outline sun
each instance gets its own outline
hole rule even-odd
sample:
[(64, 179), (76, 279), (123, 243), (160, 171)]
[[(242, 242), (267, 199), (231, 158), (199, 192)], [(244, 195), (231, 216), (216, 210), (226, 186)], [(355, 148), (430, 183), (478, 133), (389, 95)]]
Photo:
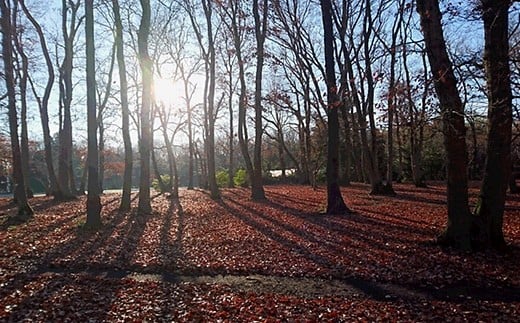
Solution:
[(180, 93), (178, 88), (178, 84), (171, 79), (161, 78), (158, 77), (154, 79), (154, 95), (155, 99), (158, 104), (162, 104), (170, 108), (175, 105), (178, 105), (181, 98)]

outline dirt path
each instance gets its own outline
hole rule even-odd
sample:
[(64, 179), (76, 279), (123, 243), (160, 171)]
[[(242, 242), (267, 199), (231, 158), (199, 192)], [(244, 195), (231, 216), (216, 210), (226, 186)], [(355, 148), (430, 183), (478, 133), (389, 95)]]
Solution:
[(313, 299), (323, 297), (331, 297), (371, 299), (381, 301), (388, 301), (399, 300), (407, 302), (414, 302), (438, 300), (457, 302), (468, 300), (496, 300), (512, 302), (520, 302), (520, 291), (511, 289), (493, 290), (471, 286), (462, 282), (455, 285), (433, 288), (406, 286), (396, 284), (375, 282), (349, 277), (342, 279), (327, 279), (316, 277), (285, 277), (254, 274), (250, 275), (188, 275), (171, 273), (147, 272), (140, 272), (108, 269), (72, 270), (64, 268), (44, 268), (38, 272), (42, 274), (48, 273), (57, 274), (82, 274), (109, 279), (132, 279), (138, 282), (155, 281), (176, 284), (185, 283), (227, 285), (237, 292), (246, 292), (287, 295), (295, 296), (300, 298)]

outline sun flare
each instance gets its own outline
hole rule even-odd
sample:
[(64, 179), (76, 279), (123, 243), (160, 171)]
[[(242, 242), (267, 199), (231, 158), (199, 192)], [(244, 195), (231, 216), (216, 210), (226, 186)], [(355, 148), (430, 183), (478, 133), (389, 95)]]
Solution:
[(172, 107), (174, 105), (178, 104), (180, 99), (180, 93), (177, 85), (174, 81), (170, 79), (160, 78), (156, 78), (154, 81), (154, 94), (157, 104), (163, 104), (168, 107)]

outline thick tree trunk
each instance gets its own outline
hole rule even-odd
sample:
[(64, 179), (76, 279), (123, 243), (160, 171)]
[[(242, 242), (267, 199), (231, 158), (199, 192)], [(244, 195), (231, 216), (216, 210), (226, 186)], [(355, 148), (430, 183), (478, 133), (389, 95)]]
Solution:
[(478, 201), (475, 210), (477, 232), (475, 237), (478, 247), (490, 247), (502, 250), (506, 246), (502, 228), (506, 194), (511, 170), (512, 105), (512, 95), (510, 81), (509, 52), (508, 25), (508, 13), (510, 1), (506, 0), (483, 0), (482, 5), (485, 39), (484, 62), (486, 73), (488, 100), (488, 133), (486, 161), (484, 177)]
[(138, 49), (139, 59), (142, 76), (142, 82), (143, 86), (141, 100), (142, 98), (141, 109), (141, 140), (139, 145), (140, 157), (141, 161), (140, 165), (141, 169), (140, 178), (138, 209), (140, 213), (151, 213), (150, 184), (150, 152), (152, 148), (151, 121), (152, 88), (153, 80), (153, 65), (150, 57), (148, 53), (148, 39), (150, 31), (151, 8), (149, 0), (140, 0), (142, 11), (142, 15), (138, 33)]
[(459, 95), (453, 69), (447, 51), (443, 33), (438, 0), (417, 0), (417, 10), (420, 15), (422, 31), (424, 35), (427, 53), (434, 79), (435, 88), (440, 102), (443, 124), (444, 142), (447, 155), (447, 175), (448, 179), (447, 188), (448, 223), (445, 231), (439, 238), (439, 243), (468, 251), (471, 247), (470, 238), (471, 217), (468, 205), (467, 152), (465, 137), (466, 130), (464, 122), (464, 114), (463, 105)]
[(101, 224), (101, 218), (100, 214), (101, 210), (99, 177), (98, 170), (99, 163), (98, 158), (97, 123), (96, 91), (95, 70), (94, 24), (93, 4), (93, 0), (85, 0), (85, 20), (86, 52), (87, 105), (88, 139), (88, 153), (87, 157), (88, 173), (87, 219), (85, 224), (89, 228), (98, 228)]
[(125, 166), (123, 178), (123, 186), (121, 203), (119, 207), (119, 211), (128, 211), (131, 207), (131, 194), (133, 165), (133, 156), (129, 125), (128, 87), (124, 49), (123, 34), (123, 28), (120, 13), (120, 9), (118, 0), (112, 0), (115, 28), (115, 37), (116, 53), (118, 66), (120, 86), (120, 94), (122, 114), (122, 129), (125, 157)]
[(321, 8), (324, 31), (325, 63), (325, 69), (327, 89), (327, 115), (328, 119), (327, 152), (327, 214), (344, 214), (350, 212), (343, 199), (338, 182), (339, 174), (339, 129), (338, 110), (341, 104), (337, 92), (335, 71), (334, 64), (334, 49), (332, 16), (333, 14), (331, 0), (321, 0)]
[(4, 64), (4, 77), (7, 91), (9, 128), (10, 131), (14, 181), (14, 194), (18, 209), (17, 220), (27, 221), (35, 213), (28, 202), (25, 185), (24, 175), (21, 166), (21, 155), (18, 134), (18, 130), (16, 104), (15, 79), (14, 75), (13, 54), (12, 40), (13, 32), (11, 21), (11, 16), (7, 4), (4, 0), (0, 0), (1, 23), (2, 35), (2, 56)]

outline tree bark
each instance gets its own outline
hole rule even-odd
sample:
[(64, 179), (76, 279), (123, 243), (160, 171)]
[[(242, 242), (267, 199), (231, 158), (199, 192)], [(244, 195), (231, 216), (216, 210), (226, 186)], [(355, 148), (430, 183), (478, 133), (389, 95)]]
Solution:
[(85, 0), (85, 25), (86, 47), (86, 62), (87, 96), (87, 112), (88, 134), (88, 151), (87, 155), (88, 175), (87, 215), (86, 227), (91, 228), (98, 228), (101, 224), (101, 218), (100, 213), (102, 208), (99, 193), (100, 188), (98, 171), (99, 167), (98, 154), (97, 127), (96, 87), (95, 74), (94, 20), (93, 7), (93, 0)]
[(7, 91), (8, 105), (8, 114), (13, 166), (14, 184), (14, 194), (18, 209), (16, 220), (26, 221), (35, 213), (29, 204), (26, 193), (25, 183), (21, 165), (21, 158), (20, 145), (18, 135), (18, 130), (16, 104), (15, 79), (14, 75), (13, 54), (12, 40), (13, 36), (13, 32), (11, 20), (11, 15), (7, 4), (5, 0), (0, 0), (1, 23), (2, 37), (2, 56), (4, 64), (4, 77)]
[[(74, 197), (75, 188), (73, 187), (72, 158), (72, 130), (71, 109), (73, 90), (73, 84), (72, 77), (74, 53), (74, 41), (78, 25), (76, 26), (77, 18), (77, 12), (80, 6), (79, 0), (75, 2), (62, 0), (62, 30), (64, 41), (64, 57), (60, 69), (60, 82), (63, 86), (60, 86), (60, 95), (63, 111), (62, 126), (59, 133), (59, 144), (58, 179), (65, 199), (69, 199)], [(68, 21), (68, 15), (70, 9), (70, 21)], [(78, 20), (78, 24), (82, 22)]]
[[(48, 184), (52, 195), (59, 200), (63, 198), (63, 193), (60, 187), (57, 179), (53, 162), (52, 141), (49, 127), (48, 104), (54, 82), (55, 76), (52, 60), (51, 60), (45, 37), (41, 27), (31, 14), (25, 5), (24, 1), (20, 0), (21, 7), (24, 13), (35, 29), (37, 33), (44, 58), (46, 63), (48, 76), (46, 85), (43, 96), (40, 98), (36, 93), (34, 84), (30, 83), (34, 94), (38, 103), (43, 133), (43, 137), (45, 153), (45, 160), (48, 174), (49, 182)], [(30, 77), (28, 81), (32, 82)]]
[[(255, 116), (255, 139), (253, 161), (253, 173), (251, 177), (251, 195), (252, 199), (258, 201), (265, 200), (265, 194), (263, 186), (262, 173), (262, 156), (261, 158), (263, 129), (262, 124), (262, 85), (264, 58), (264, 46), (267, 30), (267, 10), (268, 8), (266, 0), (263, 1), (262, 8), (259, 8), (258, 0), (253, 0), (252, 6), (255, 24), (256, 48), (256, 63), (254, 104)], [(263, 16), (259, 16), (261, 12)]]
[(334, 64), (334, 38), (332, 20), (332, 6), (330, 0), (320, 0), (324, 33), (325, 61), (325, 68), (327, 91), (327, 114), (328, 118), (327, 153), (327, 214), (344, 214), (350, 212), (342, 197), (338, 181), (339, 175), (339, 129), (338, 110), (341, 103), (337, 94), (336, 80)]
[[(19, 81), (20, 99), (21, 110), (20, 113), (20, 124), (21, 128), (20, 137), (20, 145), (22, 166), (21, 165), (24, 178), (27, 197), (33, 197), (33, 193), (29, 185), (29, 179), (30, 175), (29, 168), (29, 162), (30, 158), (27, 117), (27, 96), (28, 74), (28, 69), (29, 61), (24, 49), (21, 37), (24, 34), (21, 31), (19, 35), (14, 35), (13, 38), (17, 52), (20, 58), (18, 62), (18, 66), (17, 73)], [(15, 2), (12, 10), (13, 14), (13, 25), (17, 30), (18, 22), (17, 16), (18, 8), (18, 2)]]
[(140, 213), (151, 213), (150, 184), (150, 152), (152, 147), (151, 124), (151, 106), (152, 102), (153, 66), (151, 59), (148, 53), (148, 39), (150, 31), (151, 8), (149, 0), (140, 0), (142, 11), (142, 15), (138, 33), (138, 52), (140, 65), (142, 76), (142, 83), (143, 87), (142, 91), (141, 116), (141, 138), (139, 147), (141, 162), (141, 168), (139, 194), (138, 209)]
[(511, 169), (512, 108), (512, 95), (510, 81), (509, 52), (508, 23), (508, 13), (510, 1), (506, 0), (482, 0), (481, 5), (485, 36), (484, 63), (486, 74), (488, 101), (488, 129), (487, 150), (484, 176), (478, 202), (474, 211), (477, 230), (475, 238), (478, 247), (489, 247), (497, 249), (504, 249), (506, 245), (502, 228), (506, 195)]
[(119, 207), (119, 211), (128, 211), (131, 207), (131, 194), (133, 165), (133, 154), (130, 134), (129, 123), (128, 87), (124, 49), (123, 32), (123, 28), (120, 13), (120, 8), (118, 0), (112, 0), (115, 28), (115, 34), (116, 52), (119, 75), (120, 87), (120, 94), (122, 114), (122, 129), (125, 157), (125, 166), (123, 178), (123, 186), (121, 203)]
[(452, 246), (459, 249), (467, 250), (471, 249), (470, 238), (471, 217), (468, 205), (467, 152), (465, 137), (466, 132), (463, 105), (459, 95), (451, 62), (449, 58), (444, 39), (438, 0), (417, 0), (417, 10), (420, 16), (422, 30), (425, 40), (426, 49), (432, 72), (436, 91), (439, 99), (443, 123), (444, 143), (447, 155), (447, 197), (448, 221), (446, 229), (439, 239), (440, 244)]
[(207, 24), (208, 49), (209, 59), (209, 78), (207, 102), (207, 114), (206, 118), (208, 119), (207, 147), (206, 151), (207, 155), (207, 161), (208, 181), (211, 197), (214, 199), (220, 199), (220, 194), (216, 179), (215, 148), (215, 97), (216, 75), (216, 59), (213, 28), (212, 23), (212, 7), (213, 5), (211, 1), (203, 1), (203, 5)]

